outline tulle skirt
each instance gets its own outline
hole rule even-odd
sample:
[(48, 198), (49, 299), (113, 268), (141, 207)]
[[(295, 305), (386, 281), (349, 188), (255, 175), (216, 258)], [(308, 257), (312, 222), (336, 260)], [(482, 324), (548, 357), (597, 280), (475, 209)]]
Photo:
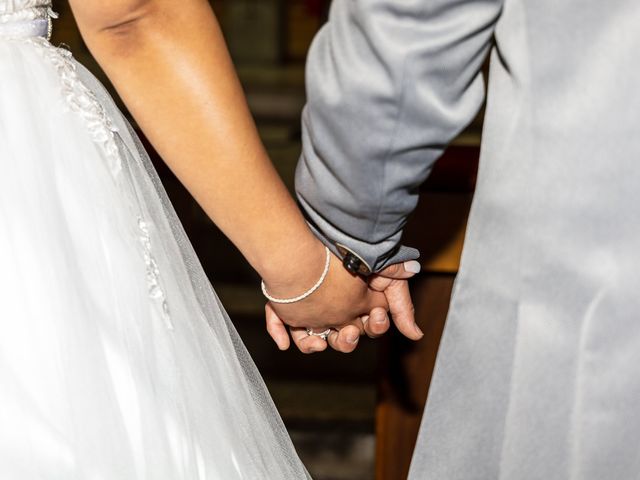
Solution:
[(106, 479), (183, 479), (308, 479), (256, 369), (212, 289), (139, 142), (102, 87), (67, 51), (54, 48), (43, 38), (0, 40), (0, 349), (0, 479)]

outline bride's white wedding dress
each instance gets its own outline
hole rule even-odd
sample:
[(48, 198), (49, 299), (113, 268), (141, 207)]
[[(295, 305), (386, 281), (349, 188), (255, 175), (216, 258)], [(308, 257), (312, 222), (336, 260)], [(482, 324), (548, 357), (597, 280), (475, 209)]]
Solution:
[(256, 369), (209, 284), (139, 142), (101, 85), (63, 49), (54, 48), (46, 39), (52, 13), (48, 0), (0, 0), (0, 478), (10, 480), (104, 480), (299, 479), (308, 478)]

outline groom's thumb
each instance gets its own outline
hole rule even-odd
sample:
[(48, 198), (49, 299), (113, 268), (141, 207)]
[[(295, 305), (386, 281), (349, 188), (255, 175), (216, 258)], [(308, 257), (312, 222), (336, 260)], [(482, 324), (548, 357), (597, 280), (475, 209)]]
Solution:
[(421, 271), (421, 267), (420, 263), (414, 260), (413, 260), (402, 263), (399, 263), (388, 266), (377, 274), (382, 277), (394, 279), (407, 279), (412, 277)]

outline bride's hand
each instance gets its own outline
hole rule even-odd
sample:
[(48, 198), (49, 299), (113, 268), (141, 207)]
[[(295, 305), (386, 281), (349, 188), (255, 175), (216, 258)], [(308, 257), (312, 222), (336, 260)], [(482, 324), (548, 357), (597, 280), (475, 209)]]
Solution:
[[(291, 335), (298, 348), (305, 353), (318, 352), (327, 349), (327, 343), (335, 349), (345, 353), (353, 351), (357, 346), (360, 336), (365, 331), (363, 321), (373, 311), (386, 316), (387, 304), (384, 294), (370, 289), (366, 281), (360, 277), (349, 273), (342, 265), (338, 258), (331, 254), (328, 274), (319, 289), (302, 301), (291, 304), (282, 304), (268, 303), (265, 308), (268, 331), (281, 350), (285, 350), (291, 345), (285, 324), (290, 327)], [(300, 293), (301, 287), (293, 287), (273, 286), (265, 279), (266, 289), (273, 295), (280, 298), (293, 296)], [(322, 265), (314, 265), (311, 269), (314, 273), (313, 281), (307, 280), (306, 285), (311, 284), (319, 278), (325, 258), (324, 248), (320, 243)], [(327, 341), (319, 337), (307, 335), (307, 327), (318, 333), (330, 328), (334, 329)]]
[[(386, 310), (390, 309), (395, 324), (401, 333), (415, 341), (423, 337), (422, 333), (415, 322), (414, 311), (409, 291), (407, 279), (414, 276), (420, 265), (416, 262), (392, 265), (365, 280), (346, 271), (338, 259), (332, 256), (329, 274), (322, 287), (310, 297), (302, 302), (290, 305), (275, 305), (269, 302), (265, 308), (268, 331), (281, 350), (286, 350), (291, 345), (285, 324), (290, 325), (291, 335), (298, 348), (305, 353), (312, 353), (325, 350), (328, 345), (339, 351), (347, 353), (353, 351), (357, 346), (360, 335), (365, 334), (373, 338), (383, 335), (391, 325)], [(321, 338), (307, 335), (307, 327), (319, 332), (329, 328), (334, 328), (326, 342)], [(384, 294), (384, 302), (380, 295)]]

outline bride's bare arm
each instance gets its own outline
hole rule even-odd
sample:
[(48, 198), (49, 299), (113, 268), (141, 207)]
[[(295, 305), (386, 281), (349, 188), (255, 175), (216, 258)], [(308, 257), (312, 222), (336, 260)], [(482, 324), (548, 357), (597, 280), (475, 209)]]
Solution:
[[(289, 255), (305, 252), (307, 272), (288, 272), (300, 282), (305, 283), (304, 275), (314, 276), (321, 271), (324, 260), (323, 250), (311, 233), (264, 151), (245, 101), (217, 23), (208, 2), (201, 0), (119, 0), (112, 2), (97, 0), (79, 0), (71, 2), (84, 39), (142, 129), (162, 157), (216, 223), (240, 249), (254, 267), (267, 278), (283, 277), (282, 265), (287, 264)], [(278, 269), (277, 276), (270, 269)]]
[[(273, 167), (260, 141), (214, 14), (206, 0), (70, 0), (84, 39), (142, 129), (162, 157), (214, 221), (237, 246), (265, 280), (272, 294), (278, 296), (295, 296), (313, 285), (322, 273), (325, 257), (324, 248), (310, 231), (297, 207)], [(308, 301), (278, 311), (287, 322), (310, 326), (336, 324), (386, 302), (378, 295), (372, 295), (362, 280), (350, 277), (335, 258), (326, 285)]]

